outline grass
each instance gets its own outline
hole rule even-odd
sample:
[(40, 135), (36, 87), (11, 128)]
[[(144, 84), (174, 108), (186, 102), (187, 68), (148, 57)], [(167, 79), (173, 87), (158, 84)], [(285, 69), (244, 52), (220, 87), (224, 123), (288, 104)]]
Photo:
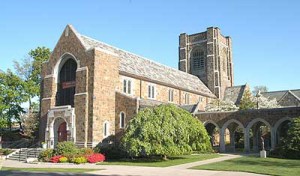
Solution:
[(41, 172), (62, 173), (82, 173), (94, 171), (98, 170), (102, 170), (100, 169), (89, 169), (73, 168), (20, 168), (6, 167), (2, 167), (1, 171), (13, 171), (30, 172)]
[(166, 167), (171, 166), (188, 163), (204, 160), (215, 158), (221, 156), (217, 154), (198, 154), (196, 155), (186, 155), (173, 157), (169, 157), (168, 160), (164, 160), (156, 158), (148, 159), (129, 159), (115, 160), (107, 161), (100, 163), (96, 164), (99, 165), (118, 165), (135, 166), (139, 166), (158, 167)]
[(198, 166), (192, 168), (190, 169), (207, 170), (228, 171), (234, 171), (249, 172), (254, 173), (271, 175), (278, 176), (298, 176), (300, 173), (300, 160), (281, 159), (277, 158), (262, 158), (251, 156), (248, 157), (243, 157), (216, 163)]

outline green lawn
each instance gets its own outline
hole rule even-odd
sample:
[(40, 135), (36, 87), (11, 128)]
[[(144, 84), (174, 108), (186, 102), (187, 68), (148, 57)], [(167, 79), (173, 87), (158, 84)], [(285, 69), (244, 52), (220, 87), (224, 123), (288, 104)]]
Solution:
[(198, 166), (192, 168), (190, 169), (207, 170), (229, 171), (234, 171), (249, 172), (254, 173), (271, 175), (278, 176), (299, 176), (300, 174), (300, 160), (279, 159), (277, 158), (262, 158), (251, 156), (253, 157), (243, 157), (216, 163)]
[(186, 155), (173, 157), (169, 157), (168, 160), (156, 159), (136, 159), (132, 160), (130, 159), (116, 160), (106, 161), (102, 163), (98, 163), (98, 165), (120, 165), (135, 166), (139, 166), (158, 167), (165, 167), (177, 165), (182, 164), (199, 161), (213, 158), (220, 157), (220, 155), (216, 154), (201, 154), (197, 155)]
[(1, 171), (14, 171), (31, 172), (41, 172), (62, 173), (82, 173), (94, 171), (98, 170), (102, 170), (100, 169), (88, 169), (72, 168), (20, 168), (6, 167), (2, 167)]

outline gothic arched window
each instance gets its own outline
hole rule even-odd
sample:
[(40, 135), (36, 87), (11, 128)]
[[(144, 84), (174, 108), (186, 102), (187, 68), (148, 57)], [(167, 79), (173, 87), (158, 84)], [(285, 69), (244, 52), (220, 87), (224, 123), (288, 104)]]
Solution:
[(59, 73), (59, 80), (57, 96), (56, 98), (57, 102), (56, 104), (57, 106), (68, 105), (74, 106), (74, 98), (76, 83), (76, 75), (77, 63), (72, 59), (68, 59), (63, 65)]

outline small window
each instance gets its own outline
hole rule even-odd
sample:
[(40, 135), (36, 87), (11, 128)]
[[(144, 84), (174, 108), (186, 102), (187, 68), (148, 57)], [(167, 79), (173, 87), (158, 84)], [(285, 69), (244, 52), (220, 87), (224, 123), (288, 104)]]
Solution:
[(148, 98), (153, 99), (155, 99), (155, 86), (153, 85), (148, 85)]
[(185, 104), (189, 104), (189, 94), (187, 92), (185, 95)]
[(122, 112), (120, 114), (120, 128), (124, 128), (125, 126), (125, 114), (126, 113)]
[(131, 94), (132, 90), (132, 86), (130, 85), (132, 85), (131, 80), (125, 79), (123, 81), (123, 93), (130, 94)]
[(173, 102), (173, 99), (174, 95), (173, 97), (174, 91), (175, 90), (169, 89), (169, 102)]
[(109, 136), (110, 135), (109, 130), (109, 122), (106, 121), (104, 124), (103, 131), (104, 138)]

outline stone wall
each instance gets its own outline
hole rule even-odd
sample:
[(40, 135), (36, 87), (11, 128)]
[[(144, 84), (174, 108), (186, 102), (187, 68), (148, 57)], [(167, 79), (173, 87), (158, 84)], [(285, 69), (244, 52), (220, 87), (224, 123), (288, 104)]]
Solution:
[[(189, 104), (194, 104), (198, 103), (199, 100), (202, 100), (200, 106), (202, 111), (208, 102), (205, 100), (209, 98), (196, 94), (178, 89), (173, 88), (163, 85), (153, 83), (153, 82), (141, 80), (141, 79), (129, 77), (130, 76), (120, 75), (120, 79), (119, 79), (117, 87), (117, 91), (123, 93), (123, 81), (124, 79), (129, 80), (131, 80), (132, 89), (131, 91), (131, 95), (127, 94), (127, 96), (134, 98), (140, 97), (138, 98), (143, 99), (149, 99), (148, 96), (148, 85), (150, 84), (155, 86), (155, 100), (165, 103), (172, 103), (180, 105), (184, 105), (185, 103), (185, 93), (189, 94)], [(169, 102), (169, 89), (173, 90), (173, 102)]]
[(55, 106), (57, 87), (57, 79), (59, 72), (64, 60), (71, 58), (75, 60), (77, 64), (76, 88), (75, 102), (76, 126), (77, 128), (76, 135), (78, 139), (77, 142), (83, 145), (87, 146), (88, 120), (88, 112), (92, 115), (92, 110), (89, 105), (92, 100), (92, 90), (90, 87), (90, 85), (93, 80), (93, 60), (94, 54), (90, 51), (86, 51), (86, 48), (82, 44), (80, 40), (77, 36), (77, 32), (70, 26), (67, 26), (61, 36), (48, 61), (43, 64), (42, 68), (41, 101), (40, 133), (40, 140), (43, 141), (45, 140), (45, 129), (48, 110)]
[(120, 113), (123, 112), (125, 113), (125, 125), (128, 124), (129, 120), (135, 116), (137, 114), (138, 110), (138, 98), (134, 98), (122, 93), (116, 92), (115, 97), (116, 95), (115, 102), (116, 106), (115, 117), (115, 134), (117, 139), (119, 140), (123, 134), (124, 133), (124, 129), (121, 129), (120, 126)]
[(108, 122), (110, 127), (109, 128), (110, 134), (115, 134), (115, 112), (116, 106), (115, 101), (115, 93), (117, 85), (119, 81), (119, 60), (116, 56), (96, 49), (95, 52), (94, 66), (95, 70), (94, 70), (93, 91), (93, 107), (92, 105), (93, 110), (92, 121), (92, 135), (93, 145), (94, 145), (100, 142), (104, 139), (103, 130), (105, 122)]
[(247, 110), (243, 111), (227, 112), (209, 112), (197, 113), (196, 115), (199, 120), (203, 123), (207, 121), (214, 122), (221, 128), (226, 122), (230, 121), (235, 120), (239, 122), (245, 127), (252, 121), (256, 119), (262, 119), (269, 123), (272, 126), (274, 126), (276, 122), (283, 118), (288, 118), (286, 117), (293, 118), (300, 117), (300, 107), (293, 107), (289, 108), (283, 108), (269, 109)]

